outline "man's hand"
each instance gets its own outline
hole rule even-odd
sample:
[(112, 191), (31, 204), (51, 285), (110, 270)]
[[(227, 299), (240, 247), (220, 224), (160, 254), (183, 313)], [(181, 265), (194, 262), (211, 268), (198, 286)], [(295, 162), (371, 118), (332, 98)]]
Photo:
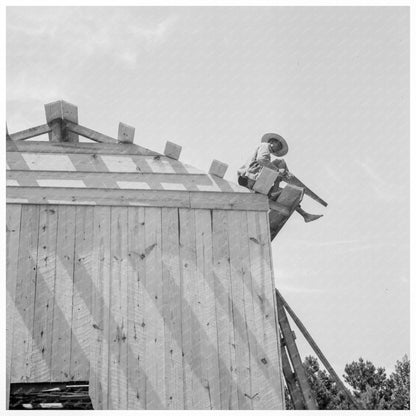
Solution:
[(287, 170), (285, 169), (278, 169), (279, 175), (282, 179), (286, 179), (287, 180), (291, 178), (292, 177), (294, 176)]

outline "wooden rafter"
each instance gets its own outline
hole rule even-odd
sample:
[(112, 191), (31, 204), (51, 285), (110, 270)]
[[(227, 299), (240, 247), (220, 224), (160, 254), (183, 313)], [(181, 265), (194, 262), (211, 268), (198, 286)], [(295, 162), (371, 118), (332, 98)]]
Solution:
[(25, 140), (49, 133), (53, 130), (51, 128), (48, 124), (45, 124), (34, 127), (8, 135), (11, 141), (20, 141)]
[(65, 121), (64, 128), (71, 132), (78, 134), (93, 141), (101, 143), (119, 143), (118, 140), (83, 126), (69, 121)]

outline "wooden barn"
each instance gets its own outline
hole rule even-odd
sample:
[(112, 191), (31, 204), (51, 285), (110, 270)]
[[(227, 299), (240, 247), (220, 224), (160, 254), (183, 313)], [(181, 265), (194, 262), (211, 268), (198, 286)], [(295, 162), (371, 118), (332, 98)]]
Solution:
[[(134, 128), (120, 123), (117, 140), (80, 125), (76, 107), (63, 101), (46, 104), (46, 124), (12, 134), (7, 133), (7, 402), (17, 388), (35, 391), (38, 386), (49, 391), (70, 383), (86, 386), (93, 409), (284, 409), (284, 397), (268, 213), (269, 203), (266, 195), (255, 193), (223, 179), (226, 166), (215, 160), (207, 174), (179, 161), (180, 146), (168, 142), (163, 155), (133, 144)], [(48, 135), (50, 140), (32, 140), (40, 135)], [(79, 142), (79, 136), (87, 137), (89, 141)]]

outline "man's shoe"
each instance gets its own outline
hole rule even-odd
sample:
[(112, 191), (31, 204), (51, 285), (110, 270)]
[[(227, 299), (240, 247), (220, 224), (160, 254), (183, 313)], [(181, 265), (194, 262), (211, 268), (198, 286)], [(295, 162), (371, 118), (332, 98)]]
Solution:
[(305, 223), (310, 223), (308, 222), (314, 221), (322, 217), (323, 215), (306, 214), (305, 213), (304, 218)]

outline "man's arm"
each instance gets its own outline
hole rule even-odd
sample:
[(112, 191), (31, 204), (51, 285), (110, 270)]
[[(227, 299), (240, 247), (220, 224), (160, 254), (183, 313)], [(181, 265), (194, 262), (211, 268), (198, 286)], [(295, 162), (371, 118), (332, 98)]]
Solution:
[(264, 167), (270, 168), (270, 169), (279, 171), (279, 168), (272, 162), (271, 161), (271, 154), (270, 150), (269, 145), (268, 143), (263, 143), (258, 149), (256, 157), (256, 162), (257, 160), (258, 164)]

